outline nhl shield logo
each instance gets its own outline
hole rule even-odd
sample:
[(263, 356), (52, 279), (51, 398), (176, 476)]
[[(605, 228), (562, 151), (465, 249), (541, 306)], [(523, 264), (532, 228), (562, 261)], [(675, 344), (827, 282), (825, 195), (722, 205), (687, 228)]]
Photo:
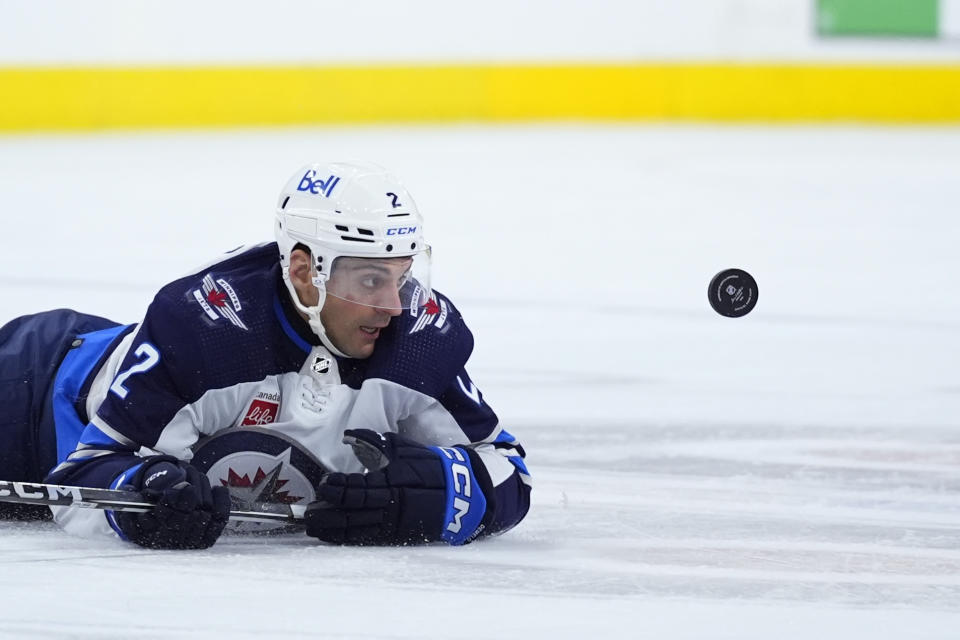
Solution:
[(331, 360), (327, 356), (317, 355), (311, 366), (313, 372), (319, 375), (325, 374), (329, 371), (332, 364)]

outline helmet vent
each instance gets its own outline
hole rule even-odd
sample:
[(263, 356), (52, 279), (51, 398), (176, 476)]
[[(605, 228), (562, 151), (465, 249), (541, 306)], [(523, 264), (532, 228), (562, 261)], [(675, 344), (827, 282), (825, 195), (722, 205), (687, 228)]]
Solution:
[(281, 209), (285, 209), (286, 206), (290, 198), (289, 194), (284, 200), (281, 206)]
[(336, 229), (343, 232), (349, 232), (349, 228), (347, 226), (341, 225), (335, 225)]
[(341, 240), (347, 241), (367, 243), (372, 243), (376, 241), (370, 239), (353, 237), (343, 235), (345, 236), (341, 236)]
[(387, 217), (401, 217), (408, 216), (411, 214), (407, 213), (395, 213), (393, 214), (388, 214)]
[(372, 230), (359, 228), (357, 230), (360, 235), (373, 236), (374, 234)]

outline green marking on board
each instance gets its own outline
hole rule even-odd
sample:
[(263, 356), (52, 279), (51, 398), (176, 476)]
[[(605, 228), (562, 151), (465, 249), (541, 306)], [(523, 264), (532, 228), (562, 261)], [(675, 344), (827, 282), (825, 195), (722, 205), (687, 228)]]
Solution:
[(817, 30), (820, 35), (835, 36), (888, 36), (937, 37), (938, 31), (939, 0), (817, 0)]

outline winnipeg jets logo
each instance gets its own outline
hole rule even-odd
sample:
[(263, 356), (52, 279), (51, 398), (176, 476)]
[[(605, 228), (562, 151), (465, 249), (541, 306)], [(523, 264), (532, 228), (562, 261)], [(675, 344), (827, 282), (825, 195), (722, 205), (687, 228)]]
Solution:
[[(226, 486), (231, 494), (232, 508), (246, 511), (253, 505), (267, 505), (274, 503), (273, 507), (262, 507), (267, 511), (285, 512), (285, 505), (291, 504), (306, 505), (316, 499), (316, 489), (327, 469), (300, 444), (270, 427), (246, 426), (224, 429), (207, 438), (202, 438), (194, 448), (192, 464), (209, 478), (211, 486)], [(231, 520), (227, 529), (239, 532), (285, 530), (289, 525), (275, 522), (269, 523)]]
[[(448, 307), (445, 300), (440, 299), (438, 304), (436, 297), (431, 296), (423, 307), (423, 313), (408, 333), (413, 334), (418, 332), (431, 325), (438, 329), (442, 328), (446, 321), (448, 313)], [(411, 306), (411, 315), (415, 317), (417, 314), (413, 312), (413, 308)]]
[(224, 318), (243, 330), (248, 330), (247, 326), (243, 323), (237, 314), (242, 308), (238, 297), (233, 289), (225, 279), (220, 278), (215, 281), (210, 273), (203, 277), (201, 288), (193, 290), (193, 297), (200, 305), (208, 317), (214, 321)]
[(206, 472), (212, 484), (224, 486), (229, 489), (233, 509), (246, 510), (256, 503), (269, 503), (292, 504), (315, 499), (315, 494), (310, 482), (291, 462), (292, 449), (288, 447), (277, 455), (272, 455), (257, 451), (243, 451), (228, 455), (220, 459)]
[(220, 480), (221, 485), (229, 488), (232, 506), (242, 510), (248, 509), (255, 503), (269, 503), (294, 504), (302, 500), (303, 496), (291, 495), (288, 490), (283, 490), (284, 486), (288, 484), (289, 480), (279, 478), (284, 465), (282, 461), (278, 461), (277, 465), (268, 472), (264, 472), (262, 468), (258, 466), (252, 480), (247, 472), (241, 476), (234, 468), (228, 468), (228, 478)]
[[(291, 463), (292, 448), (287, 448), (278, 455), (274, 456), (263, 452), (247, 451), (234, 453), (218, 460), (206, 473), (212, 485), (226, 487), (229, 491), (232, 510), (247, 511), (265, 506), (271, 504), (279, 505), (306, 504), (314, 500), (316, 495), (311, 484), (299, 469)], [(233, 520), (227, 528), (239, 532), (282, 530), (287, 526), (279, 523), (255, 523)]]

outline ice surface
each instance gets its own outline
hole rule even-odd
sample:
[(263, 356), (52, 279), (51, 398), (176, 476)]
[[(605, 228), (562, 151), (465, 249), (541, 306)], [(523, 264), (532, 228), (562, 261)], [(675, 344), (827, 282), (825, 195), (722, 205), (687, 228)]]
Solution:
[[(328, 129), (0, 137), (0, 210), (5, 225), (0, 267), (0, 319), (63, 305), (129, 322), (138, 320), (156, 288), (224, 249), (268, 239), (278, 189), (299, 164), (316, 159), (375, 159), (403, 176), (426, 216), (435, 254), (434, 284), (457, 302), (478, 338), (470, 372), (509, 430), (523, 441), (535, 482), (533, 511), (517, 530), (464, 548), (357, 549), (326, 547), (297, 536), (225, 539), (204, 553), (151, 552), (115, 543), (70, 538), (48, 524), (0, 523), (0, 637), (119, 637), (532, 638), (956, 638), (960, 636), (960, 230), (960, 128), (568, 126)], [(735, 321), (717, 316), (706, 303), (706, 284), (717, 271), (734, 265), (749, 270), (759, 282), (759, 304), (751, 315)]]

